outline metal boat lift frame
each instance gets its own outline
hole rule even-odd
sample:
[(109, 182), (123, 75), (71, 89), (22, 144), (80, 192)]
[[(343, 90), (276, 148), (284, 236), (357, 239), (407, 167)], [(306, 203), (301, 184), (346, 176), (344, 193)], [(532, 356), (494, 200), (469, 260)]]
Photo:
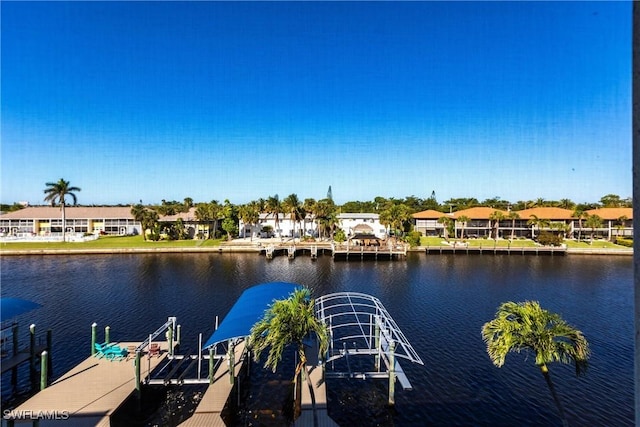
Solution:
[[(412, 390), (411, 383), (398, 362), (398, 358), (403, 358), (412, 362), (425, 365), (379, 299), (368, 294), (353, 292), (339, 292), (318, 297), (315, 301), (316, 316), (329, 328), (330, 342), (325, 361), (325, 378), (389, 378), (389, 405), (394, 405), (395, 383), (396, 377), (405, 390)], [(353, 372), (349, 358), (360, 356), (373, 356), (376, 371)], [(328, 371), (328, 365), (335, 369), (335, 361), (342, 358), (346, 359), (347, 371)]]

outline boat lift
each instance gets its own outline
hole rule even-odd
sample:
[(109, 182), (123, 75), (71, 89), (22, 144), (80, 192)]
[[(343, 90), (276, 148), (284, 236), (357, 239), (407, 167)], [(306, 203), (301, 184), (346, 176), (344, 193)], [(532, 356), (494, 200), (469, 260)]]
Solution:
[[(325, 378), (389, 378), (389, 405), (394, 405), (395, 383), (396, 378), (404, 390), (412, 390), (411, 384), (398, 361), (399, 357), (424, 366), (423, 362), (379, 299), (367, 294), (351, 292), (342, 292), (325, 295), (316, 299), (315, 304), (316, 315), (329, 329), (330, 343), (325, 362)], [(372, 356), (374, 360), (374, 371), (354, 369), (361, 365), (356, 358), (360, 360), (361, 356)], [(336, 370), (336, 362), (344, 362), (339, 364), (344, 370)]]

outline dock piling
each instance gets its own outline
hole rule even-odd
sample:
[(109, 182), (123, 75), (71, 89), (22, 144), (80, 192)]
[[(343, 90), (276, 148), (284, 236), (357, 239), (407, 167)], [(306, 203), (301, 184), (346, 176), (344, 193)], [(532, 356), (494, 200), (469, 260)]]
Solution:
[(94, 322), (91, 326), (91, 355), (94, 356), (96, 351), (95, 347), (96, 341), (96, 333), (97, 323)]
[(105, 343), (108, 344), (110, 343), (110, 326), (106, 326), (105, 329)]
[(36, 364), (36, 341), (35, 337), (36, 325), (32, 323), (29, 328), (30, 332), (30, 362), (29, 366), (30, 376), (30, 382), (33, 389), (35, 389), (37, 381)]
[(48, 328), (46, 338), (46, 350), (47, 350), (49, 354), (47, 367), (48, 375), (52, 375), (52, 359), (51, 355), (52, 347), (52, 330)]
[(47, 351), (46, 350), (41, 353), (41, 367), (40, 386), (40, 390), (44, 390), (47, 386), (48, 370), (48, 359), (49, 359)]
[[(17, 356), (19, 351), (18, 329), (18, 325), (16, 322), (13, 326), (12, 332), (13, 356)], [(17, 386), (17, 379), (18, 371), (17, 366), (12, 369), (11, 383), (14, 390)]]

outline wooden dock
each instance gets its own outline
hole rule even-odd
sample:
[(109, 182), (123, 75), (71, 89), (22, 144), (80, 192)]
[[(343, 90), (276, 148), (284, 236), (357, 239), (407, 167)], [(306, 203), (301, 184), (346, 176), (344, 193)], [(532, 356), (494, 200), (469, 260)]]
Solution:
[[(219, 365), (214, 375), (214, 383), (209, 386), (204, 394), (193, 415), (184, 422), (180, 424), (180, 427), (221, 427), (226, 426), (221, 416), (221, 413), (230, 397), (233, 386), (230, 380), (230, 371), (226, 359)], [(243, 365), (244, 359), (243, 354), (245, 350), (245, 342), (243, 341), (235, 346), (234, 359), (235, 360), (234, 371), (236, 379)]]
[(408, 245), (403, 244), (399, 244), (387, 246), (367, 246), (363, 245), (359, 246), (346, 244), (333, 244), (331, 249), (333, 258), (339, 258), (337, 257), (348, 259), (351, 257), (358, 257), (362, 259), (367, 258), (373, 258), (377, 259), (380, 257), (389, 259), (400, 258), (405, 258), (408, 250)]
[[(47, 387), (13, 410), (8, 419), (13, 418), (16, 426), (25, 423), (32, 424), (36, 415), (39, 419), (39, 426), (44, 427), (51, 424), (61, 424), (79, 426), (109, 426), (111, 416), (116, 410), (135, 390), (135, 374), (133, 358), (112, 361), (94, 356), (90, 356)], [(159, 342), (161, 346), (160, 356), (146, 357), (141, 358), (141, 376), (146, 376), (167, 356), (168, 346), (167, 342)], [(141, 342), (116, 342), (113, 344), (126, 348), (130, 345), (138, 346)]]
[(326, 386), (323, 376), (323, 370), (322, 366), (316, 366), (306, 365), (306, 381), (302, 384), (301, 391), (301, 413), (294, 423), (295, 427), (337, 427), (338, 425), (329, 417), (327, 409)]
[(480, 254), (495, 255), (499, 254), (518, 255), (557, 255), (561, 256), (567, 253), (566, 247), (537, 246), (533, 247), (515, 247), (494, 246), (488, 245), (484, 247), (480, 246), (469, 246), (458, 245), (454, 246), (437, 246), (431, 247), (427, 246), (425, 249), (426, 254)]

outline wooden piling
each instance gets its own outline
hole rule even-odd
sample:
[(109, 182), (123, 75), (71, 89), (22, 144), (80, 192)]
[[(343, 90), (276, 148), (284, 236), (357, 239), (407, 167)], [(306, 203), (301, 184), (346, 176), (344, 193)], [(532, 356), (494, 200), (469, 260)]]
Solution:
[(47, 386), (47, 381), (48, 373), (47, 375), (48, 367), (48, 354), (46, 350), (41, 353), (41, 359), (40, 386), (40, 390), (44, 390)]
[(96, 351), (95, 345), (97, 341), (96, 340), (96, 333), (97, 323), (94, 322), (91, 326), (91, 353), (89, 353), (93, 356), (95, 355)]
[(394, 391), (395, 393), (395, 342), (391, 341), (389, 344), (389, 400), (388, 402), (389, 406), (394, 406), (395, 402)]

